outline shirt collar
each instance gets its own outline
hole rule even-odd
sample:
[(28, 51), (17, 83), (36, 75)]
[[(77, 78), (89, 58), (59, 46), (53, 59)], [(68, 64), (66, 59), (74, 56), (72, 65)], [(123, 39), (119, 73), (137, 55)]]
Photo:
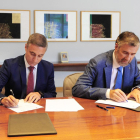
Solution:
[(113, 68), (116, 68), (120, 67), (120, 66), (117, 61), (115, 57), (115, 50), (113, 53)]
[[(25, 66), (26, 68), (30, 67), (30, 66), (27, 61), (25, 55), (24, 56)], [(38, 64), (33, 67), (37, 69), (37, 68)]]

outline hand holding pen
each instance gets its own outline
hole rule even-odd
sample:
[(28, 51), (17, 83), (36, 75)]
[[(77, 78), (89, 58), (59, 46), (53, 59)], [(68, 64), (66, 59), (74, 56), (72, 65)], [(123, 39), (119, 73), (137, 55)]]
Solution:
[(111, 99), (117, 102), (127, 102), (127, 97), (125, 93), (120, 89), (113, 89), (115, 90), (110, 90), (110, 99)]
[(4, 97), (1, 101), (2, 104), (7, 107), (15, 107), (19, 104), (18, 103), (19, 100), (14, 97), (14, 94), (12, 90), (10, 90), (10, 91), (12, 95), (7, 96), (9, 97)]

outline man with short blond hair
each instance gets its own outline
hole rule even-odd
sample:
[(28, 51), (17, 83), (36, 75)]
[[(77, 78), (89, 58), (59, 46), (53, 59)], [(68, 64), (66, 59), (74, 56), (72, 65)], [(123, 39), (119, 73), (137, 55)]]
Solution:
[(54, 71), (53, 64), (47, 61), (43, 60), (42, 59), (47, 49), (48, 44), (46, 39), (44, 35), (37, 33), (33, 33), (29, 38), (26, 44), (25, 45), (25, 55), (19, 56), (18, 57), (5, 60), (1, 68), (0, 69), (0, 92), (5, 85), (5, 95), (1, 94), (0, 95), (0, 104), (1, 104), (7, 107), (13, 107), (17, 105), (18, 103), (18, 99), (24, 99), (26, 103), (27, 102), (37, 102), (40, 98), (55, 97), (56, 97), (55, 87), (54, 80)]

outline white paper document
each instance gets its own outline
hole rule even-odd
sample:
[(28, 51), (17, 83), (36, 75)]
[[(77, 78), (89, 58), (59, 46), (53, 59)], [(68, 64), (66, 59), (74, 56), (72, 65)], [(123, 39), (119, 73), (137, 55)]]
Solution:
[(133, 100), (128, 100), (128, 103), (127, 101), (125, 102), (116, 102), (112, 100), (98, 100), (94, 103), (99, 103), (112, 105), (117, 106), (124, 107), (128, 108), (135, 109), (140, 106), (140, 104)]
[(21, 101), (20, 99), (17, 107), (10, 107), (8, 108), (18, 113), (27, 111), (36, 109), (43, 108), (43, 106), (38, 105), (34, 103), (30, 103), (24, 102), (24, 101), (22, 98)]
[(45, 111), (51, 111), (49, 112), (56, 111), (73, 111), (84, 110), (84, 108), (74, 99), (46, 99), (46, 102)]

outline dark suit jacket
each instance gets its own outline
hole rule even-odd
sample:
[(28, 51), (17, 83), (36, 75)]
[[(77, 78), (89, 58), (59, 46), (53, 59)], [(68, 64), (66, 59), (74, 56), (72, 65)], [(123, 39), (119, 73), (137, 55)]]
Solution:
[[(6, 96), (10, 95), (10, 89), (12, 89), (15, 97), (19, 99), (22, 99), (26, 97), (26, 87), (27, 89), (26, 82), (26, 71), (24, 59), (24, 55), (22, 56), (18, 56), (20, 57), (5, 60), (4, 63), (0, 69), (0, 92), (5, 85), (5, 95)], [(38, 65), (37, 71), (37, 75), (35, 91), (36, 92), (40, 91), (44, 93), (44, 98), (49, 97), (56, 97), (55, 87), (54, 82), (54, 71), (53, 64), (44, 60), (41, 60), (39, 64)], [(0, 94), (0, 97), (3, 97), (4, 95), (2, 94)]]
[[(110, 87), (111, 78), (113, 59), (113, 51), (115, 50), (112, 50), (105, 53), (103, 53), (90, 60), (89, 64), (86, 66), (84, 74), (78, 79), (75, 85), (72, 90), (73, 96), (92, 99), (98, 100), (96, 99), (106, 99), (106, 94), (105, 96), (107, 89), (111, 88)], [(137, 86), (137, 85), (140, 86), (140, 72), (137, 66), (137, 63), (136, 58), (134, 58), (129, 65), (125, 66), (123, 70), (123, 74), (122, 91), (125, 91), (123, 92), (127, 93), (131, 92), (132, 87)]]

